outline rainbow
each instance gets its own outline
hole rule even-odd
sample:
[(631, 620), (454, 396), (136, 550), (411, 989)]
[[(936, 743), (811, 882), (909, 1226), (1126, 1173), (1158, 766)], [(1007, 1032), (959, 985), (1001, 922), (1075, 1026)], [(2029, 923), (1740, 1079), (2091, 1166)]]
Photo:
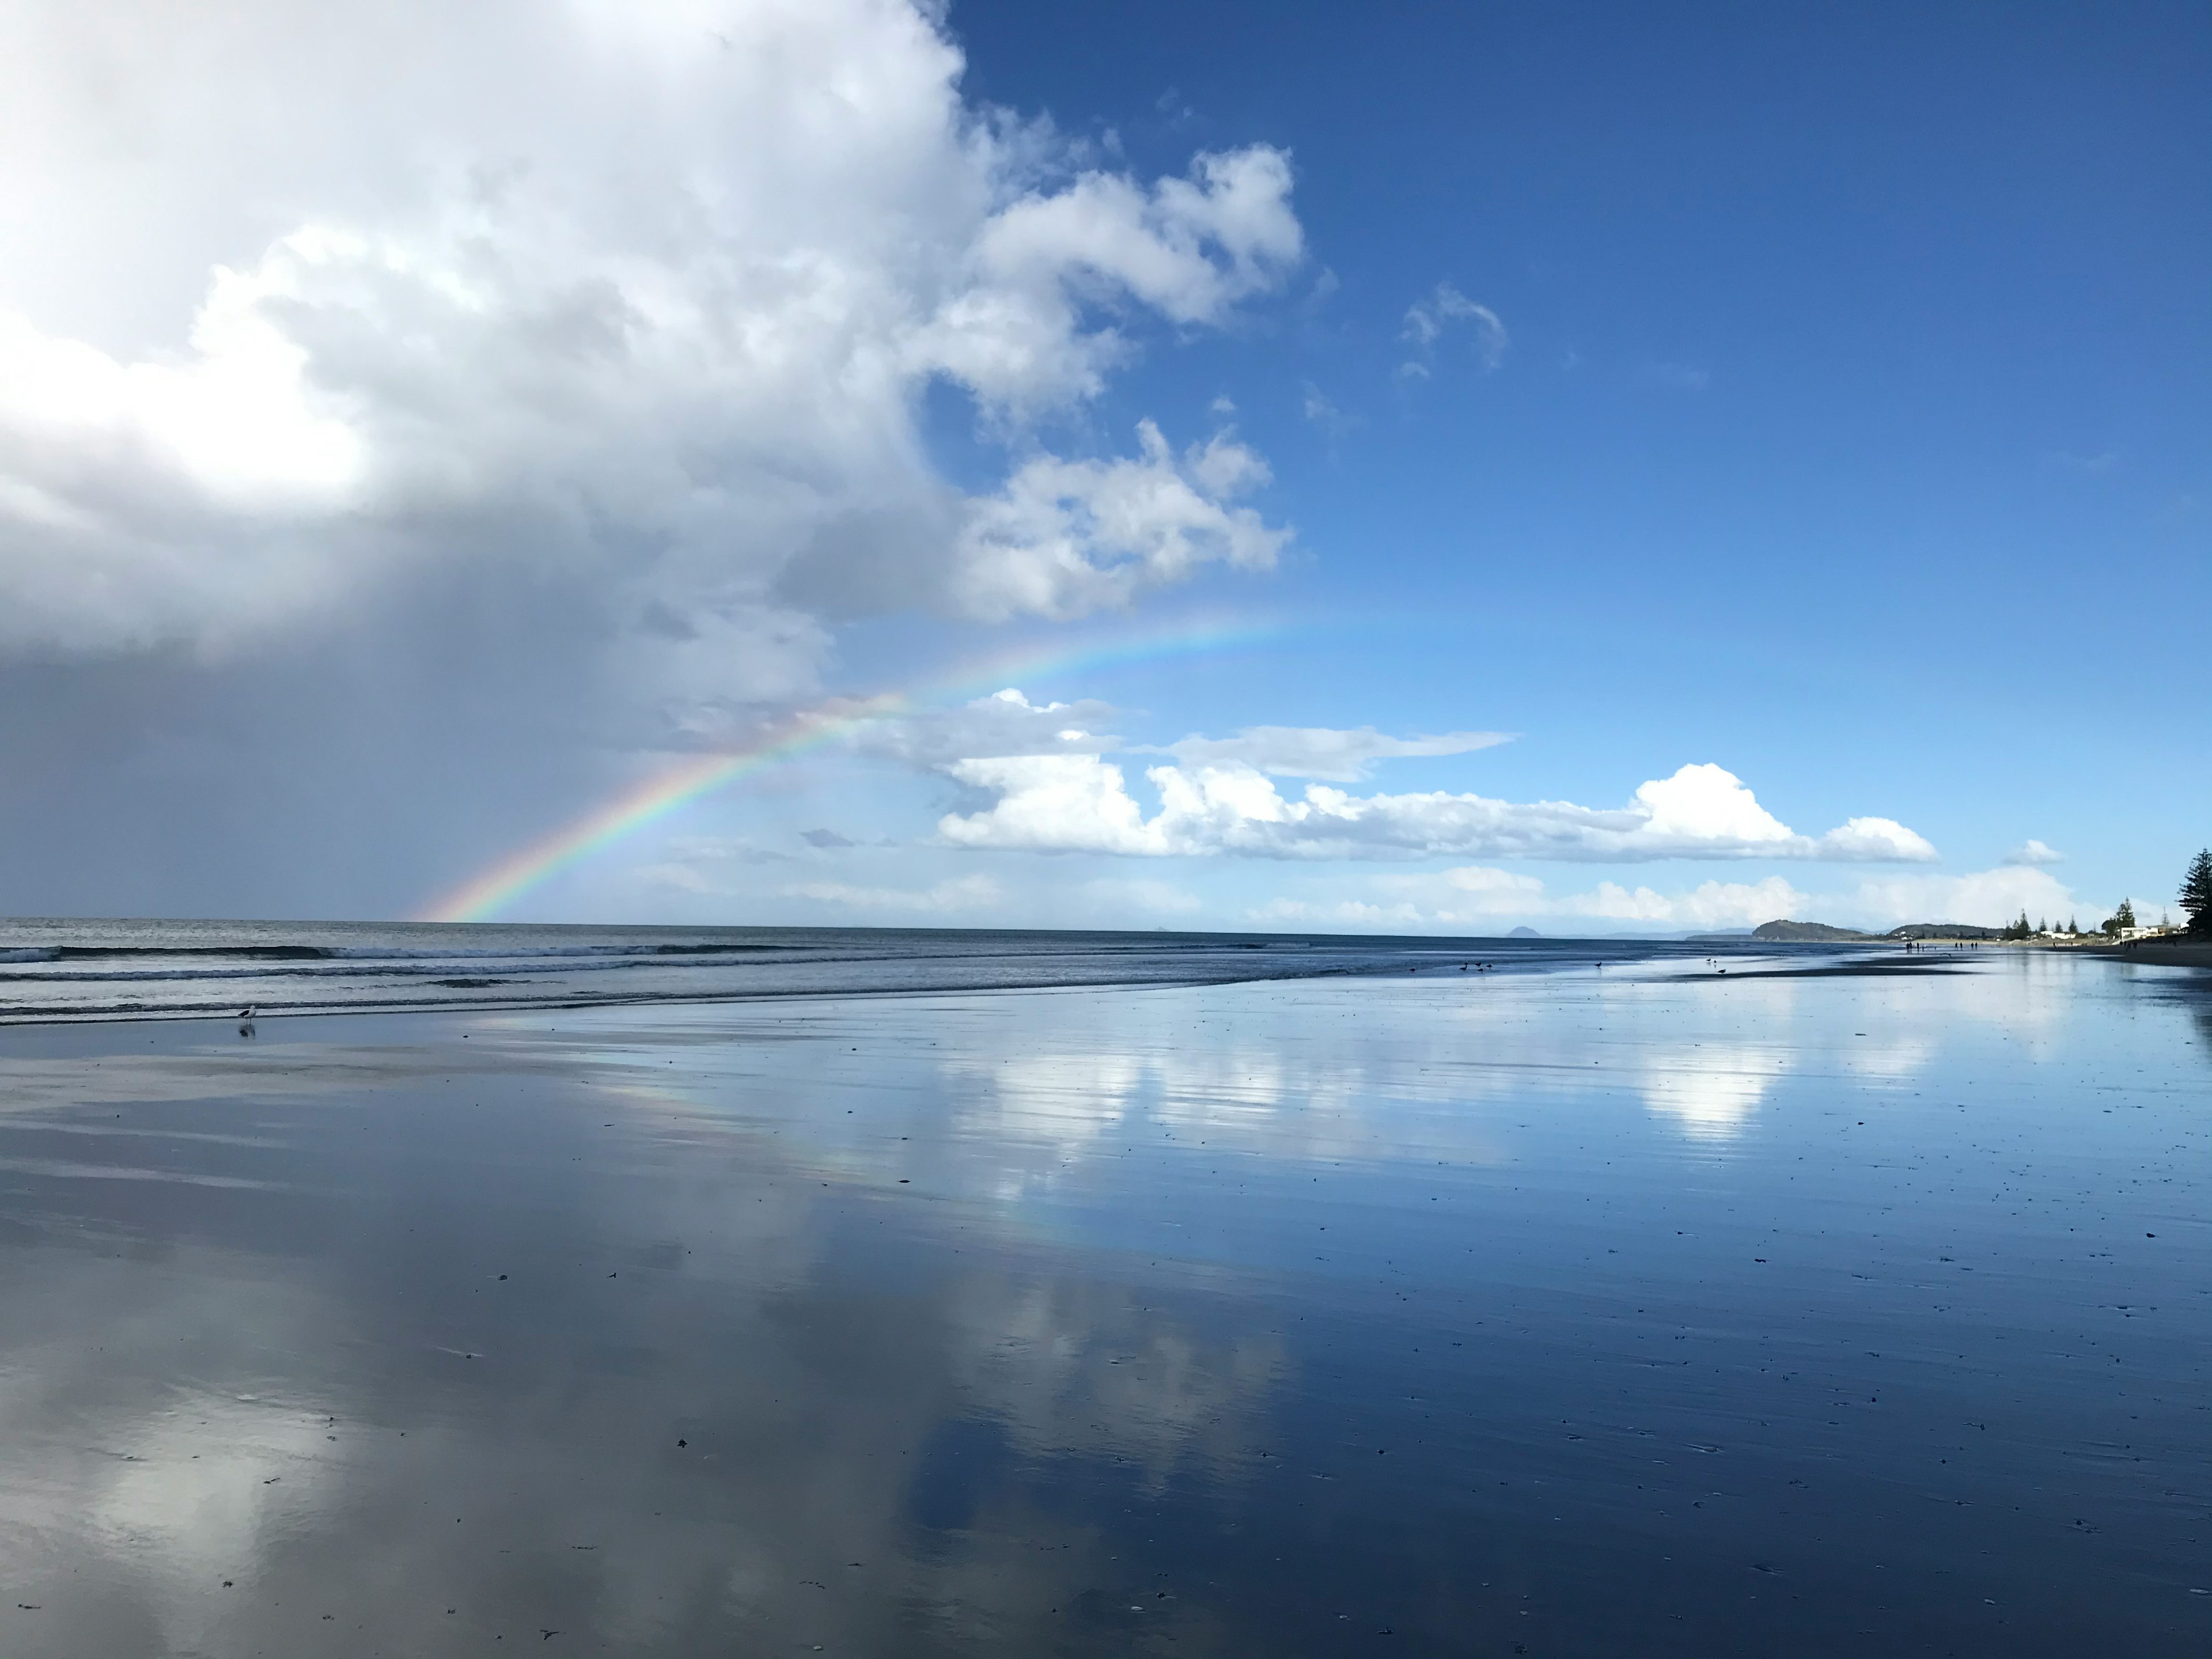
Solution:
[(653, 773), (559, 829), (503, 857), (435, 900), (413, 919), (430, 922), (486, 921), (544, 881), (739, 779), (840, 741), (872, 723), (937, 704), (990, 693), (1014, 682), (1250, 645), (1277, 637), (1286, 630), (1276, 623), (1188, 622), (1165, 629), (1042, 650), (1015, 650), (963, 668), (914, 690), (832, 702), (799, 713), (742, 749), (694, 756)]

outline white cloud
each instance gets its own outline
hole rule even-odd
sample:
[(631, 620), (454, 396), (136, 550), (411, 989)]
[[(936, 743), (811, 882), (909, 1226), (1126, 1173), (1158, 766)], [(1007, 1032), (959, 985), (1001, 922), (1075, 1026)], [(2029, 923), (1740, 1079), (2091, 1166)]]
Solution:
[(852, 885), (831, 881), (790, 884), (780, 890), (783, 895), (859, 910), (884, 913), (957, 914), (994, 908), (1005, 902), (1000, 884), (986, 875), (976, 875), (941, 881), (923, 890)]
[(1686, 894), (1662, 895), (1646, 886), (1630, 890), (1611, 882), (1601, 882), (1595, 890), (1564, 898), (1552, 914), (1708, 930), (1757, 926), (1766, 921), (1796, 918), (1814, 902), (1784, 878), (1770, 877), (1753, 884), (1706, 881)]
[(1866, 925), (1887, 927), (1912, 921), (1948, 921), (1996, 927), (2010, 921), (2024, 909), (2033, 920), (2062, 921), (2074, 913), (2078, 902), (2070, 890), (2041, 869), (2009, 866), (1987, 871), (1958, 875), (1897, 876), (1865, 881), (1847, 902), (1848, 911)]
[(968, 816), (949, 815), (939, 821), (939, 834), (955, 844), (982, 848), (1020, 848), (1032, 850), (1142, 853), (1169, 850), (1164, 837), (1144, 822), (1140, 807), (1127, 793), (1121, 769), (1091, 756), (1025, 756), (958, 759), (944, 769), (962, 782), (997, 792), (1001, 797), (988, 812)]
[(969, 258), (973, 283), (947, 300), (913, 343), (917, 362), (927, 368), (948, 370), (988, 399), (1015, 410), (1096, 393), (1103, 386), (1102, 370), (1122, 355), (1125, 344), (1112, 329), (1085, 327), (1084, 301), (1134, 300), (1183, 325), (1218, 325), (1239, 301), (1276, 286), (1303, 256), (1302, 233), (1288, 204), (1292, 180), (1284, 154), (1262, 145), (1234, 153), (1200, 155), (1188, 178), (1163, 179), (1148, 189), (1126, 176), (1091, 171), (1050, 193), (1031, 191), (994, 214), (976, 235)]
[(934, 768), (969, 757), (1016, 755), (1094, 754), (1121, 747), (1121, 738), (1098, 730), (1116, 714), (1109, 705), (1093, 701), (1033, 703), (1017, 688), (1008, 688), (949, 709), (925, 710), (868, 722), (854, 735), (854, 744), (864, 752), (896, 759), (918, 767)]
[(1091, 755), (1034, 755), (960, 759), (944, 769), (960, 781), (999, 797), (988, 809), (940, 819), (939, 836), (957, 846), (1157, 856), (1236, 855), (1285, 858), (1498, 857), (1616, 862), (1668, 859), (1759, 858), (1849, 861), (1932, 860), (1936, 852), (1922, 837), (1887, 818), (1858, 817), (1819, 838), (1798, 835), (1769, 814), (1739, 779), (1716, 765), (1686, 765), (1668, 778), (1642, 784), (1626, 808), (1592, 809), (1562, 802), (1521, 804), (1447, 793), (1358, 796), (1318, 783), (1287, 801), (1262, 771), (1244, 761), (1153, 767), (1146, 775), (1160, 796), (1160, 808), (1146, 819), (1120, 767)]
[(2048, 866), (2063, 861), (2064, 855), (2039, 839), (2031, 838), (2008, 854), (2004, 861), (2008, 866)]
[(1369, 726), (1352, 730), (1272, 726), (1248, 727), (1231, 738), (1216, 739), (1194, 735), (1164, 747), (1181, 763), (1203, 764), (1240, 763), (1271, 775), (1315, 778), (1333, 781), (1357, 781), (1370, 775), (1374, 762), (1391, 758), (1449, 756), (1474, 751), (1510, 741), (1508, 734), (1484, 732), (1462, 732), (1403, 738), (1387, 736)]
[(963, 500), (931, 468), (915, 426), (921, 386), (940, 376), (964, 386), (1006, 433), (1097, 395), (1147, 317), (1184, 329), (1221, 325), (1243, 301), (1279, 287), (1304, 255), (1287, 157), (1265, 145), (1198, 155), (1180, 178), (1079, 170), (1049, 129), (975, 112), (959, 97), (960, 58), (927, 9), (898, 0), (681, 0), (647, 7), (497, 0), (459, 9), (409, 0), (339, 16), (303, 0), (132, 9), (129, 22), (60, 0), (25, 0), (0, 76), (0, 177), (15, 232), (0, 250), (0, 648), (110, 651), (173, 641), (220, 646), (330, 617), (410, 573), (484, 561), (589, 592), (599, 615), (666, 614), (754, 634), (787, 589), (858, 609), (916, 602), (986, 617), (1077, 614), (1217, 562), (1264, 569), (1285, 538), (1237, 501), (1267, 481), (1261, 459), (1225, 434), (1175, 456), (1148, 425), (1135, 458), (1072, 462), (1034, 453), (1000, 489)]
[(1407, 312), (1401, 336), (1416, 353), (1401, 364), (1400, 374), (1415, 378), (1429, 378), (1435, 344), (1455, 324), (1467, 324), (1472, 327), (1474, 349), (1486, 371), (1497, 369), (1510, 343), (1508, 331), (1494, 311), (1468, 298), (1449, 282), (1440, 282), (1431, 295), (1414, 303)]
[(967, 613), (991, 621), (1025, 613), (1066, 619), (1105, 607), (1124, 606), (1146, 589), (1186, 580), (1202, 566), (1216, 562), (1246, 570), (1270, 569), (1290, 532), (1269, 527), (1255, 510), (1231, 503), (1268, 481), (1268, 471), (1257, 454), (1224, 432), (1176, 457), (1152, 422), (1139, 425), (1139, 456), (1105, 462), (1036, 457), (1021, 466), (996, 495), (971, 503), (955, 550), (954, 597)]

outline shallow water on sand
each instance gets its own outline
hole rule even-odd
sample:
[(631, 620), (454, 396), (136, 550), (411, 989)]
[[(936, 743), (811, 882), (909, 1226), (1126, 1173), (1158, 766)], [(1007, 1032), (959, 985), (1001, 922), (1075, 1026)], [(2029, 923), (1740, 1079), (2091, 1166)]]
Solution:
[(0, 1045), (0, 1646), (12, 1656), (567, 1652), (1754, 1655), (2192, 1653), (2211, 1646), (2212, 979), (2117, 963), (1996, 952), (1942, 974), (1698, 976), (1662, 965), (1549, 975), (271, 1020), (7, 1029)]

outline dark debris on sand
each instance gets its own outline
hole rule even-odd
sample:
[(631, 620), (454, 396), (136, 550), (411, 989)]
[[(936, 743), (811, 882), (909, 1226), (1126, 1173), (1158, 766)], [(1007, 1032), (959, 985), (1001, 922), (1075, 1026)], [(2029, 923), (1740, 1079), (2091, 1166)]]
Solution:
[(1850, 976), (1916, 976), (1952, 975), (1963, 970), (1951, 963), (1901, 959), (1886, 959), (1875, 961), (1833, 963), (1814, 966), (1764, 969), (1741, 969), (1691, 975), (1694, 977), (1714, 978), (1724, 975), (1734, 978)]

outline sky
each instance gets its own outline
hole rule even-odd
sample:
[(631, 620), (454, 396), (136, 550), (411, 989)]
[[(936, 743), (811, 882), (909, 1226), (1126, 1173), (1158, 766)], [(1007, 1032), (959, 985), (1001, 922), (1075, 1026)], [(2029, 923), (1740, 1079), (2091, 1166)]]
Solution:
[(1935, 920), (2101, 921), (2124, 896), (2154, 921), (2212, 821), (2212, 15), (2198, 6), (1018, 4), (1007, 0), (483, 0), (479, 5), (0, 2), (0, 914), (1601, 934)]

